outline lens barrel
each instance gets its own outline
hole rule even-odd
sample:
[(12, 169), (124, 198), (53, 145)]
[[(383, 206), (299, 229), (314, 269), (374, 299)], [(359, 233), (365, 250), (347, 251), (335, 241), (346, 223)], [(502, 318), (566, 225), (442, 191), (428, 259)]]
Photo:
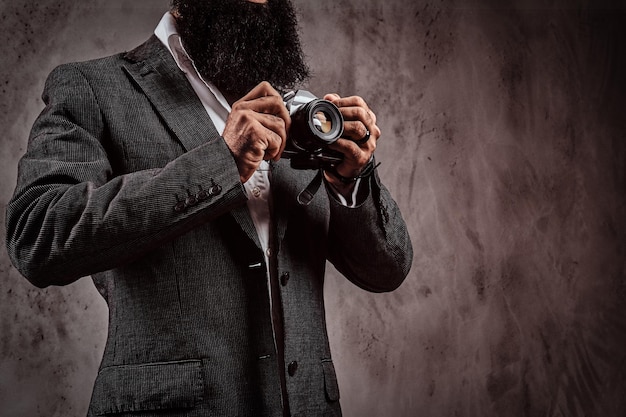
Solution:
[(292, 122), (289, 134), (290, 139), (297, 148), (307, 152), (317, 153), (321, 151), (331, 144), (337, 141), (343, 133), (343, 118), (338, 108), (332, 102), (322, 99), (314, 99), (297, 109), (297, 111), (291, 115)]
[(318, 98), (307, 90), (288, 91), (283, 96), (283, 100), (291, 117), (291, 125), (288, 132), (287, 142), (281, 156), (290, 160), (291, 167), (295, 169), (330, 169), (343, 161), (343, 154), (327, 147), (337, 141), (343, 133), (344, 127), (343, 117), (339, 109), (330, 101)]

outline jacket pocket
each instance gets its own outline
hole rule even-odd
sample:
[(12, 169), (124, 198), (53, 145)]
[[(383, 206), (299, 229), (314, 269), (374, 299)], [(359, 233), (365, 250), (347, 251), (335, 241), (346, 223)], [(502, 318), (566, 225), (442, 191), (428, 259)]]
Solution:
[(200, 360), (186, 360), (188, 361), (164, 362), (114, 366), (103, 368), (99, 373), (96, 379), (90, 409), (96, 415), (105, 415), (128, 412), (174, 409), (189, 409), (193, 408), (202, 401), (203, 389), (203, 384)]
[(326, 397), (329, 402), (333, 402), (338, 401), (340, 397), (337, 379), (335, 369), (333, 364), (332, 359), (323, 359), (322, 363), (324, 378), (324, 385), (325, 389)]

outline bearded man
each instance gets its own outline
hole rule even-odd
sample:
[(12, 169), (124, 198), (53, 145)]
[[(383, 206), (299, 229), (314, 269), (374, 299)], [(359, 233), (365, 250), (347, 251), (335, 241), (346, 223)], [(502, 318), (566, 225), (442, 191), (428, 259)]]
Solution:
[[(34, 124), (27, 151), (20, 162), (17, 188), (7, 208), (7, 247), (15, 265), (26, 278), (39, 287), (68, 284), (89, 275), (109, 306), (109, 334), (90, 403), (89, 416), (341, 416), (337, 383), (329, 348), (324, 315), (323, 284), (326, 259), (358, 287), (375, 292), (392, 291), (403, 282), (411, 265), (412, 247), (399, 210), (376, 173), (372, 155), (380, 135), (375, 115), (361, 97), (324, 96), (340, 109), (345, 121), (343, 137), (329, 146), (343, 157), (331, 170), (295, 170), (282, 157), (292, 122), (281, 93), (308, 79), (308, 72), (298, 39), (294, 10), (289, 0), (175, 0), (148, 41), (130, 52), (88, 62), (65, 64), (51, 72), (42, 95), (46, 106)], [(318, 178), (324, 189), (301, 205), (296, 197)]]

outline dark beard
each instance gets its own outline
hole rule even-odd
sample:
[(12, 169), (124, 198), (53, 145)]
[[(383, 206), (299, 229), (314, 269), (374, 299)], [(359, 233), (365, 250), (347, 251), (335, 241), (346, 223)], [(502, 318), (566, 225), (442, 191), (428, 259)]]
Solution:
[(179, 12), (177, 27), (186, 50), (194, 62), (199, 73), (205, 80), (214, 84), (225, 96), (237, 99), (242, 97), (261, 81), (268, 81), (276, 90), (283, 91), (292, 88), (309, 77), (309, 70), (306, 64), (298, 36), (297, 21), (294, 9), (289, 0), (268, 0), (267, 4), (257, 4), (242, 0), (174, 0), (173, 4)]

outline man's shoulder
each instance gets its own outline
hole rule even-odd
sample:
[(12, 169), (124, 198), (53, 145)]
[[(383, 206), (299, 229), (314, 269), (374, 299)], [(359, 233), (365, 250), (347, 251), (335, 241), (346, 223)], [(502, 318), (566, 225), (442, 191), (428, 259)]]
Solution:
[(145, 42), (133, 49), (102, 57), (81, 61), (70, 62), (59, 65), (53, 72), (79, 71), (86, 76), (95, 76), (99, 78), (113, 75), (117, 73), (125, 66), (132, 65), (150, 58), (153, 59), (163, 56), (161, 49), (166, 49), (154, 35)]
[(124, 61), (125, 51), (112, 55), (90, 59), (82, 61), (74, 61), (61, 64), (56, 68), (61, 70), (76, 69), (82, 72), (90, 72), (94, 71), (96, 72), (100, 71), (104, 68), (111, 67), (116, 67)]

